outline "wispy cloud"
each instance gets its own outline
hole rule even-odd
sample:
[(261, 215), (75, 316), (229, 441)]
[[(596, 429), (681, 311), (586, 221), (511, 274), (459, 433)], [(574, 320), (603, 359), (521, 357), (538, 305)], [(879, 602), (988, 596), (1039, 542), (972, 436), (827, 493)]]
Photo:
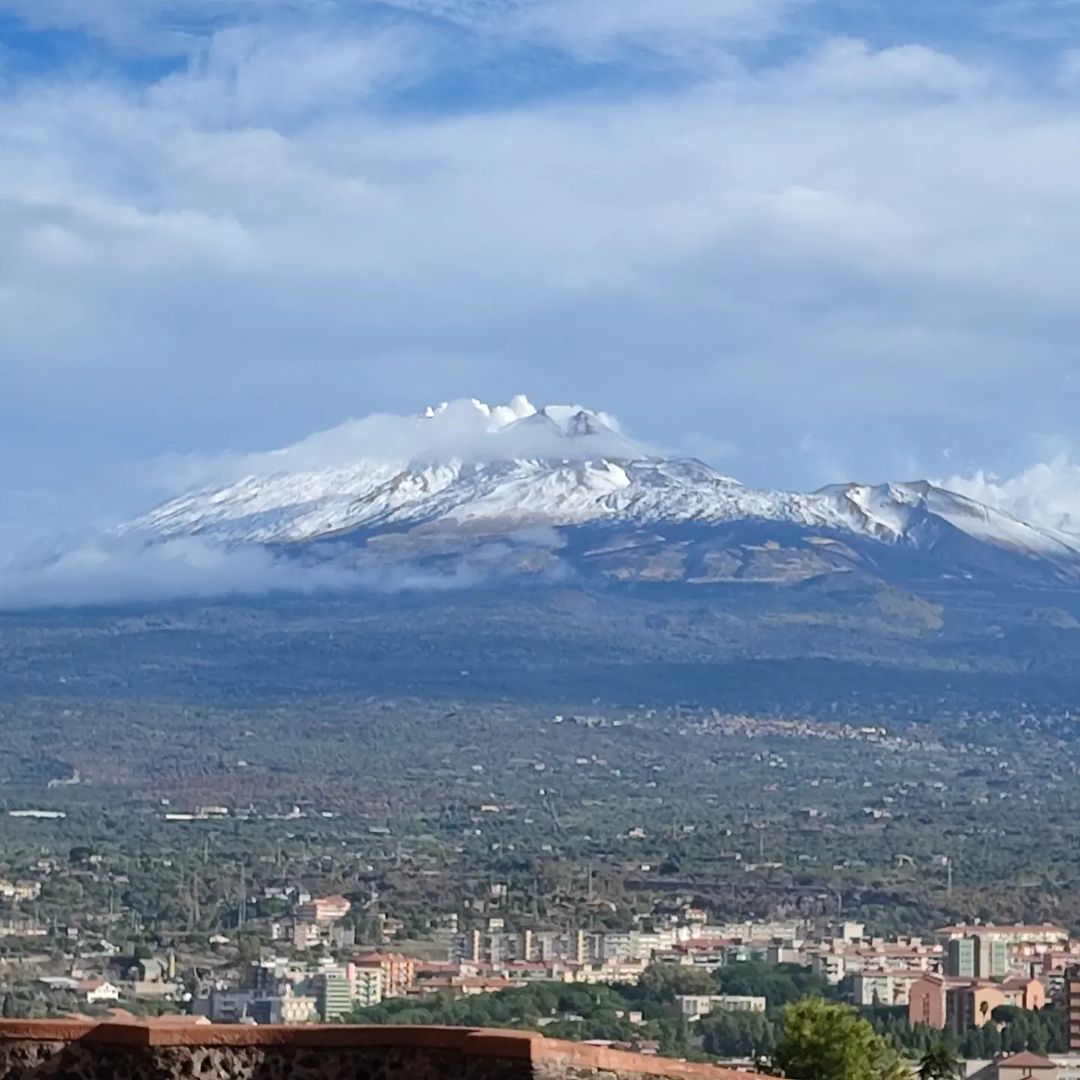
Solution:
[(524, 42), (562, 49), (583, 59), (609, 61), (626, 56), (628, 50), (640, 55), (666, 55), (692, 61), (721, 47), (765, 38), (782, 28), (792, 13), (811, 7), (816, 0), (591, 0), (586, 4), (573, 0), (386, 0), (385, 7), (449, 22), (489, 39)]
[(434, 48), (432, 40), (415, 29), (392, 27), (362, 32), (347, 28), (300, 29), (285, 35), (279, 27), (258, 24), (236, 26), (216, 31), (193, 52), (184, 71), (167, 76), (149, 89), (147, 99), (153, 107), (184, 116), (186, 120), (215, 125), (245, 125), (272, 126), (293, 123), (316, 110), (322, 115), (348, 114), (377, 90), (408, 84), (426, 69), (426, 54)]
[(516, 395), (508, 405), (490, 405), (471, 398), (433, 404), (410, 415), (383, 413), (349, 420), (274, 451), (206, 456), (195, 454), (171, 455), (141, 465), (163, 490), (173, 494), (212, 484), (220, 484), (244, 478), (341, 470), (363, 465), (398, 470), (417, 460), (477, 462), (534, 458), (579, 461), (607, 456), (622, 457), (644, 456), (655, 451), (648, 443), (629, 440), (615, 416), (599, 411), (591, 414), (596, 424), (584, 434), (571, 436), (574, 415), (588, 411), (576, 405), (535, 406), (523, 395)]
[[(537, 570), (535, 550), (560, 546), (561, 539), (542, 530), (530, 530), (501, 540), (481, 543), (459, 553), (453, 561), (441, 559), (436, 570), (405, 554), (395, 557), (391, 551), (374, 558), (344, 544), (340, 549), (325, 547), (315, 555), (292, 555), (255, 546), (228, 547), (196, 537), (175, 538), (147, 544), (137, 537), (101, 533), (57, 550), (52, 554), (0, 563), (0, 612), (162, 603), (168, 601), (343, 593), (386, 595), (404, 592), (445, 592), (482, 586), (493, 587), (512, 579), (517, 589), (529, 581), (549, 584), (563, 579), (567, 570), (556, 562)], [(522, 577), (519, 553), (525, 545), (529, 572)]]
[[(117, 47), (19, 67), (0, 92), (0, 489), (96, 490), (87, 470), (116, 475), (145, 458), (244, 458), (255, 447), (289, 445), (350, 415), (403, 411), (468, 392), (504, 399), (524, 386), (543, 400), (583, 400), (622, 415), (635, 435), (673, 446), (695, 431), (700, 445), (735, 447), (744, 480), (792, 488), (822, 482), (820, 453), (799, 453), (799, 433), (815, 431), (833, 460), (877, 478), (893, 467), (899, 446), (953, 444), (960, 459), (1006, 470), (1007, 444), (1032, 429), (1069, 430), (1076, 396), (1059, 390), (1075, 365), (1080, 199), (1063, 162), (1080, 154), (1080, 129), (1069, 90), (1017, 79), (1009, 61), (900, 34), (889, 42), (829, 16), (829, 4), (690, 0), (317, 2), (0, 0), (0, 11), (30, 27), (80, 28)], [(119, 519), (142, 508), (143, 491), (107, 511)], [(683, 73), (650, 80), (659, 53)]]

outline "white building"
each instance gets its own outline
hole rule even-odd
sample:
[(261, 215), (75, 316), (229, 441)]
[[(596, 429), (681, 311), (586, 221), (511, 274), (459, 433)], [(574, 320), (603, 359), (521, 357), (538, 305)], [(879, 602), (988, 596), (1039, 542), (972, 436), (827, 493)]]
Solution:
[(765, 1013), (767, 1005), (766, 998), (759, 996), (737, 995), (680, 995), (677, 999), (683, 1017), (690, 1023), (714, 1012), (746, 1012)]

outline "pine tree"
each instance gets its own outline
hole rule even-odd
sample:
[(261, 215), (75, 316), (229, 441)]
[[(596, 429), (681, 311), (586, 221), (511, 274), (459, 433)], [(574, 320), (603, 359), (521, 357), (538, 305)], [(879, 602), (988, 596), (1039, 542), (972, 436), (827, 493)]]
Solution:
[(807, 998), (785, 1008), (782, 1034), (773, 1056), (774, 1065), (786, 1076), (806, 1080), (906, 1080), (907, 1069), (886, 1038), (876, 1034), (870, 1024), (848, 1007), (827, 1003), (817, 998)]
[(921, 1058), (917, 1072), (919, 1080), (957, 1080), (960, 1074), (960, 1063), (950, 1047), (944, 1041), (937, 1041), (929, 1046)]

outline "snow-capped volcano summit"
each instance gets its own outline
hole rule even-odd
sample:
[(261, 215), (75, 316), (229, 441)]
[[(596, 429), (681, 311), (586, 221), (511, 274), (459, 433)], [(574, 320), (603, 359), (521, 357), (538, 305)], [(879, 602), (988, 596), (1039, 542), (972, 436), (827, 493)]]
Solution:
[(1023, 557), (1080, 566), (1080, 538), (1042, 529), (926, 482), (877, 485), (834, 485), (809, 494), (750, 489), (695, 459), (661, 457), (627, 439), (612, 416), (575, 405), (536, 406), (520, 395), (503, 406), (465, 399), (430, 407), (414, 418), (373, 417), (348, 423), (282, 451), (240, 462), (245, 475), (224, 484), (208, 486), (169, 501), (121, 530), (160, 539), (194, 535), (229, 544), (292, 544), (386, 532), (405, 534), (422, 528), (426, 535), (459, 531), (491, 536), (537, 525), (564, 529), (587, 525), (647, 529), (676, 526), (719, 527), (739, 522), (774, 523), (927, 552), (956, 538)]

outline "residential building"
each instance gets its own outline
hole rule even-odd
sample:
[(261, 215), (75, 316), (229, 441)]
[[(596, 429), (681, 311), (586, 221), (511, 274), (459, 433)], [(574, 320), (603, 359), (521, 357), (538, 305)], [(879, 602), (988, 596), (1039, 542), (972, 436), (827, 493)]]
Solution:
[(946, 1027), (946, 982), (941, 976), (927, 975), (918, 979), (908, 987), (908, 1020), (911, 1025), (923, 1025), (940, 1030)]
[(889, 1006), (908, 1006), (911, 987), (923, 978), (922, 973), (903, 971), (863, 970), (853, 976), (852, 1003), (858, 1006), (884, 1005)]
[(323, 928), (320, 924), (313, 921), (304, 921), (299, 918), (293, 921), (292, 936), (292, 944), (295, 949), (306, 950), (314, 947), (323, 941)]
[(347, 970), (351, 976), (352, 984), (352, 994), (354, 1006), (364, 1008), (370, 1007), (380, 1004), (383, 999), (383, 973), (381, 968), (365, 967), (358, 967), (354, 964), (349, 964)]
[(287, 984), (280, 993), (254, 999), (247, 1008), (245, 1019), (252, 1020), (259, 1024), (272, 1024), (292, 1026), (318, 1022), (320, 1015), (317, 999), (311, 996), (294, 994), (291, 987)]
[(1004, 978), (1009, 975), (1012, 965), (1012, 957), (1009, 942), (1003, 938), (978, 935), (978, 954), (980, 962), (980, 970), (976, 973), (979, 977), (995, 979)]
[(999, 1060), (995, 1064), (996, 1080), (1057, 1080), (1058, 1068), (1054, 1061), (1029, 1051), (1016, 1053)]
[(400, 954), (390, 953), (373, 953), (354, 958), (355, 970), (376, 969), (381, 972), (382, 982), (382, 994), (384, 998), (389, 998), (405, 996), (412, 988), (415, 982), (416, 968), (416, 960)]
[(1080, 967), (1070, 967), (1066, 973), (1065, 980), (1066, 1039), (1069, 1051), (1080, 1051)]
[(950, 938), (945, 944), (945, 973), (951, 977), (973, 979), (992, 979), (1005, 978), (1015, 969), (1021, 966), (1020, 962), (1025, 945), (1011, 940), (1010, 935), (990, 931), (982, 933)]
[(945, 961), (945, 974), (951, 978), (973, 979), (979, 976), (978, 949), (977, 939), (973, 936), (951, 938), (946, 944)]
[(294, 912), (294, 917), (299, 921), (311, 923), (321, 926), (327, 927), (346, 916), (351, 908), (350, 902), (344, 897), (338, 895), (329, 897), (312, 899), (298, 905)]
[(940, 939), (962, 938), (976, 935), (999, 938), (1013, 945), (1029, 945), (1053, 948), (1068, 946), (1069, 934), (1067, 930), (1055, 924), (989, 924), (975, 923), (953, 925), (940, 928), (935, 932)]
[(690, 1023), (714, 1012), (752, 1012), (765, 1013), (767, 1005), (766, 997), (739, 995), (680, 995), (677, 999), (683, 1017)]
[(1003, 981), (1000, 985), (1006, 1004), (1029, 1010), (1040, 1010), (1047, 1004), (1047, 994), (1045, 986), (1039, 979), (1031, 978), (1020, 978)]
[(249, 1016), (249, 1010), (252, 1004), (260, 995), (255, 991), (248, 989), (226, 988), (213, 987), (207, 997), (195, 1000), (192, 1004), (192, 1011), (198, 1015), (205, 1015), (214, 1023), (237, 1023)]
[(295, 1025), (311, 1023), (319, 1019), (318, 1004), (315, 998), (293, 994), (287, 987), (285, 992), (276, 998), (268, 999), (271, 1007), (269, 1024)]
[(84, 996), (87, 1003), (92, 1004), (118, 1001), (121, 996), (120, 988), (114, 984), (102, 978), (97, 978), (84, 981), (79, 986), (79, 990)]
[(1028, 1051), (1024, 1051), (989, 1061), (976, 1061), (970, 1060), (964, 1063), (964, 1080), (1073, 1080), (1067, 1068), (1063, 1068), (1059, 1057), (1049, 1058)]
[(352, 1011), (353, 1005), (352, 987), (345, 971), (339, 969), (321, 973), (314, 979), (319, 1015), (323, 1022), (332, 1022), (340, 1019)]
[(9, 879), (0, 879), (0, 898), (15, 901), (32, 901), (38, 898), (41, 892), (41, 883), (34, 881), (13, 881)]
[(959, 986), (949, 987), (946, 991), (946, 1024), (952, 1030), (959, 1033), (972, 1028), (980, 1028), (991, 1021), (994, 1009), (1007, 1003), (1001, 988), (989, 983), (975, 982)]

